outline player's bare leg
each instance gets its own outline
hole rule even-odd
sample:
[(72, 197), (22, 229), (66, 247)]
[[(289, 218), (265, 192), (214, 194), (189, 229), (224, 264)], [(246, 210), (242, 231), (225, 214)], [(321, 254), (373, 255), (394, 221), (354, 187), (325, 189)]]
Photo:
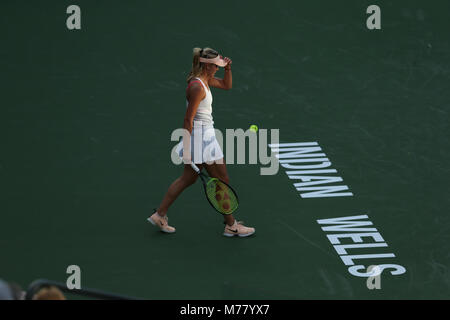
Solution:
[[(171, 205), (176, 199), (186, 188), (195, 183), (199, 175), (194, 171), (190, 165), (185, 164), (183, 174), (172, 183), (168, 189), (162, 201), (157, 210), (158, 214), (161, 216), (165, 216), (168, 210)], [(202, 165), (197, 165), (201, 171)]]

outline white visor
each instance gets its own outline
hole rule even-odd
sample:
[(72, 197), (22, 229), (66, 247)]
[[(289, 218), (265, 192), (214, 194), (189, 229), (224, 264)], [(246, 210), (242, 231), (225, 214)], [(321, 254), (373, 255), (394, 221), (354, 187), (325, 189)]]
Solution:
[(200, 57), (200, 62), (206, 63), (210, 63), (215, 64), (220, 67), (225, 67), (227, 64), (221, 57), (219, 54), (217, 57), (211, 59), (205, 58)]

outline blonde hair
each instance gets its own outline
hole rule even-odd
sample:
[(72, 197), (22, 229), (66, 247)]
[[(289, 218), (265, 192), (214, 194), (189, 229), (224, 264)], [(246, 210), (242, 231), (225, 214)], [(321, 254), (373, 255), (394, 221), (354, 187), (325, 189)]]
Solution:
[(63, 294), (57, 287), (51, 286), (50, 287), (41, 289), (34, 295), (32, 299), (35, 300), (66, 300), (65, 296)]
[(218, 56), (218, 52), (217, 51), (213, 49), (208, 47), (206, 48), (199, 48), (197, 47), (193, 49), (193, 57), (192, 68), (187, 78), (187, 82), (191, 81), (194, 78), (200, 76), (203, 70), (204, 63), (200, 62), (199, 59), (200, 57), (205, 58), (214, 58)]

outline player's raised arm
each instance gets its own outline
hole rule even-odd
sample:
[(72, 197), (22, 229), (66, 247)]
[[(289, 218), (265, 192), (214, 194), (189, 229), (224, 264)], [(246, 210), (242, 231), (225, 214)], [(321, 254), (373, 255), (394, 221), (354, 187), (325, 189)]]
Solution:
[(227, 57), (226, 56), (223, 60), (228, 64), (224, 67), (225, 70), (225, 74), (223, 79), (222, 79), (215, 77), (208, 82), (210, 86), (226, 90), (228, 90), (232, 88), (232, 75), (231, 68), (232, 60)]

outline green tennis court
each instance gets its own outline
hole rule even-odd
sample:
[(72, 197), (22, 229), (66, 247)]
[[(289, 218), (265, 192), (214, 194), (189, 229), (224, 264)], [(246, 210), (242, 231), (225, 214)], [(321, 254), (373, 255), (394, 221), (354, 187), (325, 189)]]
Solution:
[[(82, 286), (149, 299), (450, 299), (449, 206), (450, 19), (450, 1), (385, 0), (376, 2), (362, 0), (330, 1), (210, 2), (206, 5), (190, 2), (136, 1), (1, 1), (1, 57), (2, 73), (0, 177), (1, 199), (0, 278), (16, 282), (25, 288), (38, 277), (66, 282), (68, 265), (80, 266)], [(233, 59), (233, 89), (228, 91), (212, 88), (214, 125), (219, 130), (248, 128), (255, 123), (260, 129), (279, 129), (280, 143), (297, 144), (315, 143), (336, 173), (313, 174), (343, 179), (339, 182), (324, 180), (320, 186), (346, 186), (345, 196), (304, 196), (308, 186), (282, 165), (276, 175), (260, 175), (261, 164), (228, 164), (230, 182), (241, 200), (236, 218), (257, 229), (255, 235), (247, 238), (224, 238), (222, 217), (206, 202), (200, 181), (181, 194), (167, 214), (178, 232), (169, 236), (160, 232), (145, 220), (159, 204), (170, 183), (180, 175), (183, 168), (171, 162), (171, 151), (177, 142), (170, 139), (172, 131), (184, 124), (186, 78), (191, 68), (193, 47), (211, 47)], [(378, 246), (335, 248), (327, 235), (351, 233), (338, 228), (351, 221), (356, 232), (373, 232), (380, 236), (362, 239)], [(400, 267), (383, 270), (379, 279), (381, 289), (368, 289), (367, 278), (350, 274), (350, 266), (399, 265), (405, 272), (390, 274)], [(381, 10), (381, 30), (369, 30), (366, 25), (368, 5), (377, 4)], [(74, 4), (81, 8), (81, 30), (68, 30), (66, 7)], [(349, 237), (340, 239), (345, 246), (359, 243)], [(349, 261), (349, 255), (373, 255)], [(344, 217), (365, 216), (356, 220), (335, 220)], [(334, 223), (320, 224), (323, 219), (334, 219)]]

